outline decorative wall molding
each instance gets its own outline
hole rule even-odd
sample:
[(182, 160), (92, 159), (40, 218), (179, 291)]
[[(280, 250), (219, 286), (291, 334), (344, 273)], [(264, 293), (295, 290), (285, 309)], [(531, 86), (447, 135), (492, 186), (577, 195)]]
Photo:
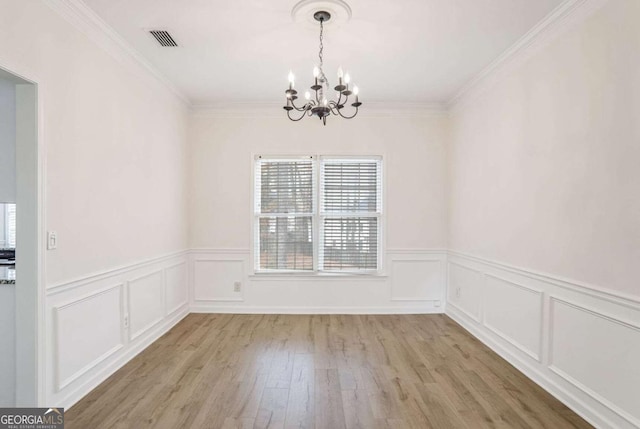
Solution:
[[(120, 319), (122, 314), (122, 306), (124, 283), (119, 283), (88, 294), (58, 306), (54, 307), (55, 338), (53, 339), (56, 352), (54, 357), (56, 374), (55, 375), (57, 391), (61, 391), (73, 382), (102, 362), (124, 347), (124, 340), (121, 329), (118, 330), (118, 340), (107, 350), (103, 353), (84, 365), (72, 374), (64, 378), (62, 377), (61, 360), (60, 356), (62, 335), (68, 334), (67, 327), (61, 326), (61, 313), (71, 308), (79, 306), (84, 303), (91, 300), (95, 300), (104, 295), (114, 291), (118, 291), (118, 312), (114, 315), (116, 319)], [(99, 341), (104, 344), (104, 338)]]
[(439, 255), (446, 254), (448, 249), (444, 248), (431, 248), (427, 249), (419, 248), (415, 249), (409, 248), (387, 248), (386, 251), (387, 254), (396, 255), (400, 255), (404, 254), (411, 255)]
[(153, 80), (165, 88), (185, 106), (189, 108), (191, 104), (188, 98), (167, 78), (125, 40), (108, 24), (81, 0), (46, 0), (43, 2), (64, 18), (69, 23), (121, 63), (129, 65), (140, 71), (142, 75)]
[[(186, 259), (179, 262), (168, 266), (164, 268), (164, 273), (163, 273), (165, 284), (165, 315), (168, 316), (189, 305), (188, 274), (188, 264)], [(170, 286), (174, 287), (177, 285), (170, 285), (169, 279), (172, 279), (169, 273), (178, 269), (182, 268), (184, 272), (183, 276), (178, 275), (177, 286), (180, 286), (179, 281), (186, 279), (187, 281), (187, 287), (183, 287), (183, 293), (184, 299), (180, 301), (172, 307), (170, 307), (169, 298), (170, 292), (175, 292), (174, 290), (170, 290)]]
[(136, 269), (142, 268), (183, 256), (188, 255), (188, 250), (181, 250), (157, 257), (146, 259), (132, 264), (122, 265), (118, 267), (94, 273), (88, 274), (79, 278), (54, 284), (46, 287), (46, 295), (50, 296), (68, 291), (72, 289), (86, 285), (87, 283), (99, 281), (111, 277)]
[[(521, 290), (536, 296), (537, 300), (534, 304), (537, 308), (538, 319), (536, 332), (539, 334), (539, 338), (536, 342), (535, 348), (528, 347), (500, 328), (491, 324), (486, 317), (487, 312), (483, 312), (483, 317), (482, 322), (486, 328), (503, 339), (508, 342), (513, 346), (537, 361), (542, 363), (543, 335), (544, 299), (544, 293), (540, 289), (524, 285), (515, 281), (509, 280), (497, 275), (489, 274), (485, 274), (485, 280), (494, 279), (507, 284), (514, 288)], [(488, 284), (485, 283), (486, 292), (484, 297), (483, 308), (487, 308), (489, 301), (486, 296), (488, 293)]]
[[(192, 271), (192, 278), (194, 279), (193, 296), (194, 302), (244, 302), (244, 292), (246, 285), (245, 281), (246, 277), (245, 262), (246, 258), (233, 256), (234, 254), (226, 255), (216, 254), (215, 256), (203, 257), (202, 256), (193, 258)], [(239, 282), (241, 286), (240, 291), (234, 291), (234, 283)], [(210, 270), (213, 269), (214, 273), (208, 272), (201, 272), (208, 265)], [(232, 276), (227, 278), (228, 274)]]
[(446, 104), (449, 111), (454, 111), (467, 104), (483, 93), (495, 83), (528, 60), (543, 47), (577, 23), (581, 22), (610, 0), (566, 0), (529, 31), (460, 89)]
[[(402, 257), (391, 259), (389, 263), (391, 267), (390, 271), (391, 285), (391, 301), (409, 302), (432, 301), (437, 307), (441, 306), (444, 297), (442, 285), (445, 285), (444, 263), (444, 259), (425, 257), (419, 257), (408, 255), (408, 257)], [(406, 291), (414, 282), (418, 282), (417, 288), (423, 289), (420, 293), (414, 292), (414, 297)], [(424, 287), (424, 282), (433, 285), (432, 288)], [(405, 291), (399, 291), (402, 287)], [(422, 268), (423, 272), (418, 271)], [(401, 273), (404, 269), (405, 273)]]
[(452, 292), (450, 285), (452, 282), (452, 267), (457, 267), (467, 271), (479, 277), (480, 286), (481, 290), (484, 286), (484, 273), (481, 271), (464, 264), (452, 261), (447, 258), (447, 305), (455, 308), (460, 312), (464, 314), (476, 322), (481, 324), (482, 314), (482, 308), (479, 304), (479, 302), (475, 303), (478, 305), (478, 312), (474, 313), (469, 309), (464, 308), (464, 304), (455, 298), (455, 295), (460, 292)]
[(78, 385), (72, 384), (68, 386), (53, 399), (47, 397), (45, 402), (61, 404), (67, 409), (77, 402), (103, 382), (109, 377), (170, 330), (190, 313), (186, 307), (184, 310), (172, 315), (160, 324), (134, 342), (125, 347), (106, 360), (99, 367), (95, 367), (86, 375), (90, 374), (90, 378), (85, 382)]
[[(45, 351), (45, 373), (44, 382), (46, 403), (62, 404), (65, 408), (69, 407), (146, 347), (171, 328), (189, 312), (188, 291), (187, 251), (175, 253), (106, 271), (68, 282), (48, 290), (45, 299), (45, 335), (41, 346)], [(168, 293), (167, 272), (172, 272), (173, 308), (167, 309), (166, 297)]]
[[(164, 276), (164, 267), (144, 274), (128, 280), (126, 285), (128, 308), (128, 324), (129, 340), (132, 341), (141, 336), (163, 320), (165, 313), (165, 305), (164, 298), (166, 294), (166, 286)], [(150, 314), (151, 318), (147, 317), (148, 320), (139, 320), (143, 325), (136, 330), (138, 312), (153, 310), (153, 304), (157, 307), (156, 314)], [(162, 289), (154, 293), (148, 293), (141, 301), (139, 305), (135, 302), (136, 296), (142, 292), (144, 286), (151, 292), (153, 288)], [(159, 299), (160, 302), (153, 302), (154, 298)], [(142, 284), (142, 286), (137, 286), (137, 284)]]
[(463, 252), (452, 250), (448, 250), (447, 254), (451, 257), (457, 257), (470, 262), (475, 262), (493, 267), (504, 271), (521, 275), (530, 278), (530, 279), (552, 284), (559, 287), (589, 295), (595, 298), (606, 300), (612, 303), (627, 306), (632, 309), (636, 309), (640, 308), (640, 296), (636, 296), (618, 292), (614, 290), (554, 275), (544, 272), (520, 267), (506, 263), (480, 257)]
[[(612, 410), (628, 422), (636, 427), (640, 427), (640, 411), (634, 416), (617, 405), (617, 404), (601, 395), (592, 388), (586, 385), (572, 376), (565, 370), (556, 365), (554, 358), (554, 334), (556, 330), (555, 320), (553, 316), (555, 308), (558, 304), (566, 306), (595, 318), (629, 329), (635, 333), (636, 338), (640, 338), (640, 326), (638, 325), (607, 314), (601, 311), (578, 304), (570, 300), (551, 295), (550, 300), (551, 313), (549, 331), (549, 347), (548, 368), (557, 375), (565, 380), (604, 406)], [(632, 364), (636, 371), (638, 359), (634, 359)], [(640, 398), (640, 388), (638, 388), (634, 397)], [(640, 347), (638, 345), (636, 354), (640, 356)], [(623, 364), (623, 362), (617, 362), (617, 366)], [(640, 340), (636, 343), (640, 345)], [(637, 386), (637, 379), (635, 385)]]
[[(448, 254), (449, 266), (464, 268), (480, 274), (476, 279), (479, 295), (464, 294), (473, 284), (458, 285), (459, 281), (468, 282), (470, 278), (449, 276), (446, 313), (474, 335), (538, 384), (597, 427), (640, 428), (640, 414), (637, 400), (640, 396), (640, 376), (635, 369), (640, 358), (640, 302), (612, 291), (590, 287), (546, 274), (542, 274), (450, 250)], [(479, 319), (461, 307), (459, 301), (471, 297), (481, 309)], [(577, 309), (578, 313), (563, 311), (561, 320), (557, 320), (556, 308), (560, 304)], [(450, 292), (461, 287), (463, 296), (457, 296)]]
[[(369, 312), (373, 314), (442, 313), (445, 300), (445, 268), (446, 251), (439, 249), (393, 249), (386, 252), (385, 259), (387, 267), (385, 274), (375, 275), (319, 273), (315, 274), (253, 274), (252, 269), (253, 260), (250, 249), (193, 249), (188, 252), (190, 261), (190, 271), (191, 311), (198, 312), (276, 313), (281, 312), (299, 314), (320, 313), (324, 314), (345, 313), (363, 314)], [(420, 278), (409, 287), (398, 290), (393, 288), (394, 264), (396, 268), (395, 275), (400, 276), (416, 273)], [(232, 291), (236, 282), (241, 283), (241, 292)], [(403, 264), (400, 270), (398, 263)]]

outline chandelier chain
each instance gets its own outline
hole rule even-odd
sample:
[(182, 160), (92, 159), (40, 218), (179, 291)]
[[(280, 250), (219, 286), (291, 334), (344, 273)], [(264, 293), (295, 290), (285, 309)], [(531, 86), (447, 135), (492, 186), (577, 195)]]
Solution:
[[(319, 70), (320, 74), (319, 75), (321, 82), (325, 83), (328, 88), (329, 85), (329, 81), (326, 76), (323, 69), (323, 52), (324, 48), (323, 41), (323, 36), (324, 26), (323, 24), (324, 20), (320, 18), (320, 24), (319, 51), (319, 55), (318, 53), (320, 63), (319, 64)], [(321, 100), (324, 96), (324, 87), (320, 92)]]
[(322, 71), (323, 61), (323, 20), (320, 20), (320, 35), (319, 39), (320, 41), (319, 48), (319, 52), (320, 68)]

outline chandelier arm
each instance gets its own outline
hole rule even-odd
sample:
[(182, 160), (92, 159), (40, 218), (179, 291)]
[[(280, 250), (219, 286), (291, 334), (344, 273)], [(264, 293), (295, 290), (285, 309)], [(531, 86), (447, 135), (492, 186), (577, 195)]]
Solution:
[(298, 121), (299, 121), (305, 117), (306, 111), (306, 109), (302, 114), (301, 116), (296, 119), (291, 117), (290, 111), (287, 111), (287, 115), (290, 120), (295, 122)]
[(299, 111), (303, 111), (307, 110), (306, 108), (306, 104), (301, 107), (296, 106), (293, 99), (292, 101), (291, 99), (291, 105), (295, 110)]
[(350, 116), (346, 116), (342, 114), (340, 110), (338, 110), (338, 114), (343, 118), (347, 119), (351, 119), (355, 117), (358, 113), (358, 107), (355, 107), (355, 112)]
[(339, 105), (341, 104), (342, 95), (340, 91), (339, 93), (339, 96), (337, 101), (335, 102), (334, 103), (334, 104)]

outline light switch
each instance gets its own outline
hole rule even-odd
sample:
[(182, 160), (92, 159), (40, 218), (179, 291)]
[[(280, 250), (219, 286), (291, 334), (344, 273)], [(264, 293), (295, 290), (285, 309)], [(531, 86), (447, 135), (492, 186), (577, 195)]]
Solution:
[(241, 290), (241, 282), (237, 281), (235, 282), (234, 283), (234, 292), (240, 292)]
[(56, 231), (49, 231), (47, 237), (47, 249), (49, 250), (53, 250), (57, 248), (57, 235)]

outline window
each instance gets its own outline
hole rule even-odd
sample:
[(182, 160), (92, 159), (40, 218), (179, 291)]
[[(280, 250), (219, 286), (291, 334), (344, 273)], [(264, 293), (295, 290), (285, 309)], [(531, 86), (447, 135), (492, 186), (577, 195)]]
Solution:
[(378, 272), (380, 265), (380, 253), (382, 210), (382, 161), (380, 157), (345, 158), (341, 157), (282, 157), (274, 158), (258, 156), (255, 162), (255, 210), (254, 251), (256, 272)]
[(6, 204), (0, 203), (0, 248), (15, 248), (16, 244), (16, 205), (7, 203)]

